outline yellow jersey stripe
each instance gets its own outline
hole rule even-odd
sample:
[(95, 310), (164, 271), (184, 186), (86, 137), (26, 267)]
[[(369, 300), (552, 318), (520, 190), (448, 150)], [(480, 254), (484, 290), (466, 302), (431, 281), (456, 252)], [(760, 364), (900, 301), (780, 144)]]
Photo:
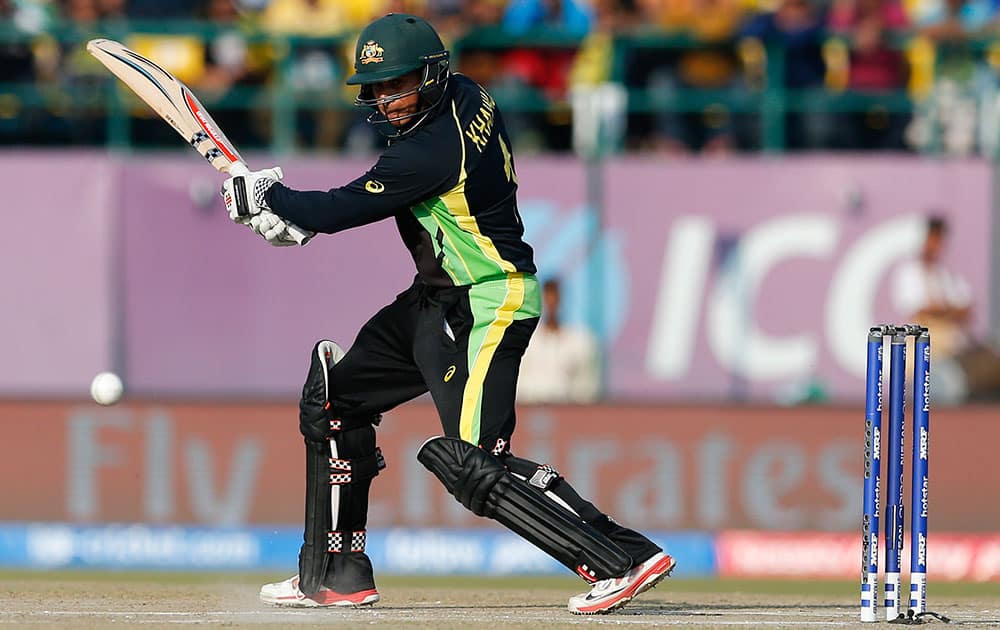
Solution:
[(464, 389), (460, 421), (460, 436), (463, 441), (478, 445), (480, 434), (480, 424), (482, 396), (486, 375), (498, 346), (506, 330), (514, 320), (515, 313), (523, 306), (525, 294), (524, 273), (513, 273), (508, 276), (506, 285), (507, 291), (503, 302), (495, 311), (494, 319), (489, 324), (483, 342), (477, 350), (469, 370), (469, 376)]
[[(441, 232), (443, 237), (448, 243), (452, 251), (461, 263), (466, 273), (467, 279), (469, 283), (475, 282), (476, 278), (472, 273), (467, 263), (461, 254), (461, 250), (457, 247), (455, 245), (448, 233), (441, 224), (440, 219), (435, 215), (432, 212), (431, 215)], [(455, 274), (446, 269), (454, 278)], [(456, 279), (455, 284), (461, 284)]]
[(503, 258), (490, 238), (482, 234), (475, 217), (471, 215), (465, 195), (465, 186), (467, 175), (465, 168), (466, 155), (465, 142), (455, 102), (453, 100), (452, 108), (462, 150), (462, 158), (459, 179), (455, 187), (440, 196), (450, 214), (454, 216), (459, 227), (473, 236), (481, 251), (503, 271), (507, 273), (512, 273), (516, 271), (515, 266)]

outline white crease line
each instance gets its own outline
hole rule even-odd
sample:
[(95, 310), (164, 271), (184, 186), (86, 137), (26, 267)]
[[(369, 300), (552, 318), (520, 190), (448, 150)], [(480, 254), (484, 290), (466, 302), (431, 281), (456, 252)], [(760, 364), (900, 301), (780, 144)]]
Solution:
[(366, 610), (345, 609), (334, 611), (324, 610), (252, 611), (77, 611), (56, 610), (36, 611), (0, 611), (0, 620), (9, 617), (55, 617), (123, 618), (135, 623), (217, 623), (250, 619), (263, 623), (304, 621), (313, 622), (321, 619), (329, 622), (374, 621), (389, 621), (425, 612), (428, 621), (489, 621), (494, 623), (527, 622), (572, 624), (633, 625), (768, 625), (794, 624), (841, 626), (848, 622), (802, 618), (808, 615), (801, 611), (790, 611), (786, 614), (755, 611), (768, 615), (780, 616), (784, 619), (737, 620), (724, 618), (744, 615), (744, 611), (701, 611), (697, 613), (679, 612), (646, 614), (638, 611), (622, 616), (575, 616), (548, 611), (521, 611), (517, 614), (500, 614), (477, 611), (462, 612), (429, 608), (418, 609)]
[[(456, 611), (448, 606), (440, 607), (422, 606), (413, 608), (389, 607), (360, 609), (351, 607), (335, 608), (335, 607), (308, 609), (216, 611), (82, 611), (60, 610), (0, 610), (0, 615), (79, 615), (102, 616), (238, 616), (242, 615), (269, 616), (304, 616), (329, 615), (332, 611), (369, 616), (385, 616), (426, 612), (446, 613)], [(729, 608), (721, 609), (662, 609), (654, 608), (647, 611), (636, 609), (627, 610), (615, 616), (646, 616), (659, 618), (677, 616), (802, 616), (825, 617), (853, 616), (855, 611), (840, 611), (818, 612), (806, 610), (769, 611), (763, 610)], [(546, 616), (550, 611), (517, 610), (517, 606), (511, 606), (511, 612), (502, 613), (498, 610), (492, 609), (489, 616), (494, 617), (516, 616), (520, 618), (527, 616)], [(604, 619), (609, 617), (594, 615), (568, 617), (577, 619), (585, 617)], [(989, 613), (994, 611), (980, 611)]]
[[(798, 626), (832, 626), (837, 627), (853, 625), (853, 622), (793, 619), (775, 620), (696, 619), (676, 619), (653, 616), (641, 618), (637, 614), (631, 619), (619, 617), (589, 616), (569, 616), (563, 619), (561, 615), (505, 616), (501, 619), (496, 616), (477, 614), (458, 614), (448, 612), (444, 614), (428, 615), (427, 622), (473, 622), (488, 621), (502, 624), (508, 622), (520, 623), (531, 622), (566, 625), (577, 625), (684, 626), (780, 626), (792, 624)], [(324, 611), (305, 611), (269, 612), (228, 611), (191, 612), (167, 611), (128, 612), (114, 611), (1, 611), (0, 616), (25, 615), (30, 617), (59, 616), (115, 617), (127, 619), (131, 623), (159, 623), (182, 624), (242, 622), (240, 618), (250, 616), (259, 623), (275, 623), (268, 618), (288, 622), (314, 622)], [(334, 624), (356, 622), (365, 618), (374, 621), (371, 615), (363, 614), (328, 616), (324, 620)], [(393, 621), (398, 615), (383, 615), (378, 615), (380, 621)], [(399, 610), (400, 615), (409, 611)]]
[[(298, 623), (307, 622), (354, 623), (364, 621), (392, 621), (424, 614), (427, 622), (487, 622), (503, 624), (510, 622), (573, 625), (589, 624), (643, 626), (690, 626), (701, 625), (724, 626), (781, 626), (786, 625), (809, 626), (852, 626), (860, 621), (854, 619), (842, 621), (835, 618), (854, 617), (854, 610), (833, 610), (818, 612), (806, 609), (781, 611), (731, 608), (687, 610), (667, 609), (632, 610), (620, 615), (606, 616), (575, 616), (552, 610), (520, 610), (515, 613), (475, 610), (462, 611), (431, 606), (419, 606), (410, 608), (353, 609), (262, 610), (172, 611), (121, 611), (9, 610), (0, 611), (0, 624), (26, 621), (31, 618), (74, 617), (125, 619), (132, 623), (215, 624), (228, 622), (247, 623)], [(992, 610), (982, 610), (980, 614), (997, 614)], [(953, 618), (953, 622), (968, 622)]]

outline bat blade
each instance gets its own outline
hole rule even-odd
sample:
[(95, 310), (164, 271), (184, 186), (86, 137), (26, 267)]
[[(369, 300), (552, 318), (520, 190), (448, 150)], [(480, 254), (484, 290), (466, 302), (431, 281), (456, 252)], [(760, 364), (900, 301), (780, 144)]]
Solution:
[(113, 40), (105, 39), (95, 39), (87, 43), (87, 51), (123, 82), (219, 171), (228, 173), (233, 165), (245, 162), (238, 152), (191, 90), (159, 65)]
[[(105, 39), (97, 39), (89, 41), (86, 49), (169, 124), (217, 170), (234, 175), (246, 174), (249, 170), (242, 157), (189, 88), (159, 65), (113, 40)], [(303, 245), (314, 235), (288, 222), (288, 233), (297, 244)]]

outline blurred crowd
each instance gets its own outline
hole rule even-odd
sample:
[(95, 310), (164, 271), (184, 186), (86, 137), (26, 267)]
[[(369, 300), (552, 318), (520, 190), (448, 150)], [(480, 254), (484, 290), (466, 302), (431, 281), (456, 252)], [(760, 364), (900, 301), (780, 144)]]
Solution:
[[(630, 95), (619, 142), (625, 150), (716, 153), (761, 149), (766, 125), (756, 99), (764, 88), (790, 97), (778, 100), (778, 135), (786, 149), (911, 150), (964, 154), (995, 151), (998, 134), (1000, 46), (991, 42), (1000, 25), (999, 0), (169, 0), (0, 0), (0, 144), (101, 144), (109, 138), (105, 101), (88, 88), (107, 84), (107, 75), (86, 54), (83, 44), (89, 36), (111, 35), (162, 63), (195, 89), (235, 140), (248, 146), (273, 143), (282, 104), (293, 104), (290, 142), (300, 148), (367, 149), (376, 140), (350, 106), (353, 95), (342, 84), (351, 71), (354, 36), (371, 18), (390, 12), (410, 12), (430, 18), (454, 51), (456, 67), (493, 91), (503, 105), (512, 136), (522, 150), (568, 150), (572, 148), (572, 92), (612, 81), (624, 85)], [(130, 140), (138, 144), (168, 142), (169, 129), (148, 120), (137, 106), (131, 111)]]

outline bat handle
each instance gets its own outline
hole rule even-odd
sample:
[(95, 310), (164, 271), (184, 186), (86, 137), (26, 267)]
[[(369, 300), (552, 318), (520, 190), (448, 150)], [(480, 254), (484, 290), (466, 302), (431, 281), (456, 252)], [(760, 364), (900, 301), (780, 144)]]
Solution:
[(298, 245), (305, 245), (314, 235), (314, 233), (306, 231), (291, 223), (286, 221), (287, 230), (289, 235), (293, 238)]
[(248, 166), (242, 162), (238, 161), (232, 163), (227, 170), (228, 174), (232, 176), (245, 176), (250, 172)]

